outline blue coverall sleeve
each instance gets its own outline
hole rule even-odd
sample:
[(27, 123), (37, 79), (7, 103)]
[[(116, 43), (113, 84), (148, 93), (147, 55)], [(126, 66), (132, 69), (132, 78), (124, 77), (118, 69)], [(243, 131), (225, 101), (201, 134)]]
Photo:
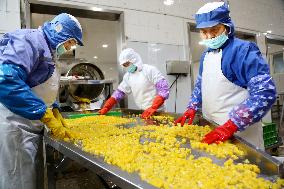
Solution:
[(198, 75), (194, 89), (192, 93), (191, 98), (187, 107), (189, 109), (199, 110), (201, 109), (202, 101), (201, 85), (202, 79), (200, 75)]
[(51, 106), (52, 108), (56, 108), (60, 110), (61, 111), (59, 102), (56, 100)]
[(17, 65), (13, 64), (0, 64), (0, 102), (12, 112), (30, 120), (38, 120), (43, 117), (47, 107), (46, 107), (45, 103), (34, 94), (29, 86), (25, 82), (27, 75), (24, 69)]
[(238, 64), (235, 64), (239, 67), (234, 69), (239, 71), (236, 72), (237, 79), (243, 83), (244, 83), (249, 93), (249, 97), (240, 104), (235, 107), (230, 111), (229, 116), (232, 121), (237, 125), (240, 131), (244, 130), (247, 127), (261, 120), (269, 110), (275, 101), (276, 99), (276, 88), (273, 80), (270, 74), (268, 65), (263, 58), (257, 46), (253, 43), (250, 43), (240, 51), (240, 55), (237, 60)]

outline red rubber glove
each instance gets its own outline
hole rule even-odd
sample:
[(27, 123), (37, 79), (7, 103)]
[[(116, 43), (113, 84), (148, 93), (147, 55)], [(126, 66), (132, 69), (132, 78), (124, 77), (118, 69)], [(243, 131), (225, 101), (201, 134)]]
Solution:
[(181, 126), (183, 126), (187, 118), (188, 120), (189, 118), (188, 123), (189, 125), (192, 124), (193, 120), (195, 116), (196, 110), (192, 109), (188, 109), (188, 110), (184, 112), (183, 116), (179, 117), (177, 120), (176, 119), (174, 123), (176, 126), (178, 122), (179, 124), (180, 122)]
[(238, 128), (233, 122), (229, 119), (225, 124), (216, 128), (212, 131), (205, 135), (205, 136), (202, 141), (202, 142), (210, 144), (214, 142), (217, 143), (221, 141), (225, 141), (232, 137), (235, 132), (237, 132)]
[(97, 112), (101, 114), (102, 115), (104, 115), (118, 102), (114, 99), (116, 98), (110, 97), (105, 103), (102, 109)]
[(148, 118), (156, 112), (159, 107), (163, 104), (165, 100), (164, 99), (162, 96), (157, 95), (154, 99), (151, 107), (147, 109), (143, 112), (141, 116), (143, 119), (147, 119)]

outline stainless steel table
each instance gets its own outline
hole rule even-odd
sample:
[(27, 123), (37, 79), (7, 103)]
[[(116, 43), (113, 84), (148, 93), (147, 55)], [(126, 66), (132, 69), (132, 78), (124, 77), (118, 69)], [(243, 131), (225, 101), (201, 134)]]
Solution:
[[(77, 146), (73, 144), (63, 141), (59, 141), (55, 139), (49, 135), (45, 135), (44, 139), (46, 145), (48, 168), (49, 189), (55, 188), (55, 182), (53, 178), (54, 173), (59, 170), (70, 159), (77, 162), (95, 173), (101, 176), (105, 179), (111, 182), (113, 188), (114, 187), (124, 188), (131, 189), (137, 189), (141, 188), (154, 189), (155, 187), (142, 180), (137, 173), (128, 173), (120, 169), (119, 167), (108, 164), (103, 161), (103, 158), (83, 151)], [(259, 176), (269, 180), (274, 180), (278, 177), (284, 178), (284, 173), (283, 164), (271, 156), (245, 141), (236, 135), (231, 141), (247, 154), (241, 159), (239, 159), (235, 162), (241, 162), (245, 159), (247, 159), (251, 162), (259, 166), (261, 173)], [(227, 160), (223, 159), (219, 159), (205, 153), (206, 152), (195, 150), (193, 148), (192, 152), (195, 157), (206, 156), (211, 158), (213, 162), (221, 165)], [(214, 128), (215, 123), (211, 123), (204, 119), (199, 115), (195, 121), (200, 125), (210, 125)], [(54, 162), (54, 151), (58, 151), (64, 155), (64, 158), (59, 162)], [(122, 109), (123, 115), (131, 115), (141, 113), (141, 111)], [(177, 114), (163, 113), (159, 115), (170, 115), (175, 117), (179, 116)]]

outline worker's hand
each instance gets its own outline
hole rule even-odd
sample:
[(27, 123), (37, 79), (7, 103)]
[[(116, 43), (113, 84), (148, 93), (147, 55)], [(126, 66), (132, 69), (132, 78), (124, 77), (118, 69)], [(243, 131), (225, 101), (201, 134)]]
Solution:
[(141, 117), (144, 119), (147, 119), (148, 118), (152, 115), (158, 110), (156, 109), (155, 109), (151, 107), (147, 109), (142, 113)]
[(52, 111), (55, 118), (62, 123), (62, 124), (65, 128), (67, 125), (66, 121), (65, 120), (60, 112), (58, 108), (53, 108)]
[(154, 98), (154, 99), (151, 107), (147, 109), (143, 112), (141, 116), (143, 119), (147, 119), (148, 118), (155, 113), (158, 109), (164, 102), (165, 101), (163, 97), (158, 95)]
[(68, 133), (66, 129), (65, 129), (60, 121), (55, 118), (53, 113), (51, 109), (47, 109), (44, 115), (40, 120), (42, 122), (49, 128), (54, 136), (61, 139), (67, 138), (71, 138), (70, 137), (69, 131)]
[(103, 108), (99, 110), (98, 113), (102, 115), (104, 115), (110, 110), (107, 108)]
[(118, 102), (114, 99), (116, 98), (110, 97), (105, 103), (102, 109), (97, 112), (101, 114), (102, 115), (104, 115)]
[(192, 124), (194, 118), (196, 113), (196, 110), (192, 109), (188, 109), (188, 110), (184, 112), (183, 116), (180, 117), (176, 120), (175, 120), (174, 124), (177, 125), (177, 123), (180, 123), (182, 127), (187, 119), (188, 119), (188, 123), (189, 125)]
[(232, 137), (235, 132), (237, 132), (238, 128), (233, 122), (229, 119), (225, 124), (216, 128), (212, 131), (210, 133), (206, 134), (202, 141), (202, 142), (210, 144), (215, 142), (216, 143), (222, 141), (222, 142), (227, 140)]

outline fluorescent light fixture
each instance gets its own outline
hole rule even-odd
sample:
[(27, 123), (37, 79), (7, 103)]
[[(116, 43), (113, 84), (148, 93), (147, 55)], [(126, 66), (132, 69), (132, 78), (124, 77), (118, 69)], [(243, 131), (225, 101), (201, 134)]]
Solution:
[(98, 59), (98, 57), (96, 56), (92, 57), (95, 59)]
[(266, 32), (271, 34), (272, 32), (273, 31), (270, 30), (266, 31)]
[(170, 6), (174, 4), (174, 0), (165, 0), (163, 1), (164, 5)]
[(108, 46), (108, 44), (103, 44), (102, 46), (103, 48), (107, 48)]
[(102, 11), (104, 9), (97, 7), (92, 7), (91, 9), (94, 11)]

